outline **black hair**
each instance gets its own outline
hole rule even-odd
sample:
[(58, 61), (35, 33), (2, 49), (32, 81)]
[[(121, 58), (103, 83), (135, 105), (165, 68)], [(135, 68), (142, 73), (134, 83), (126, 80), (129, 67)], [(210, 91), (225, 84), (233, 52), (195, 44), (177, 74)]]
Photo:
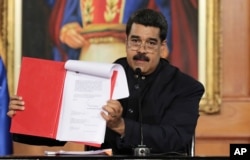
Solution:
[(127, 23), (126, 28), (126, 33), (127, 37), (130, 33), (131, 29), (133, 23), (140, 24), (145, 26), (149, 26), (156, 27), (160, 29), (160, 37), (161, 41), (163, 41), (165, 40), (167, 35), (168, 25), (166, 20), (162, 13), (159, 12), (151, 9), (145, 8), (143, 9), (137, 10), (136, 12), (131, 15)]

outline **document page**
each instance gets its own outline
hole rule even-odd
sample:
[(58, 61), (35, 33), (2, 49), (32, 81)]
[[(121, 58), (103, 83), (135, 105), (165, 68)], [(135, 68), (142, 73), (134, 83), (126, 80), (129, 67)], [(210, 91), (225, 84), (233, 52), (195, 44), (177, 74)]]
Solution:
[(96, 77), (100, 77), (110, 79), (113, 73), (113, 71), (117, 71), (118, 72), (117, 77), (117, 79), (115, 83), (112, 99), (119, 99), (124, 98), (129, 96), (129, 94), (127, 80), (124, 69), (123, 68), (120, 64), (110, 63), (90, 62), (75, 60), (68, 60), (65, 65), (65, 69), (68, 71), (72, 71), (81, 73), (89, 75)]
[(58, 128), (57, 138), (58, 140), (67, 141), (88, 142), (92, 143), (101, 144), (104, 140), (106, 125), (106, 121), (101, 117), (100, 113), (103, 105), (105, 105), (107, 100), (109, 99), (109, 95), (111, 86), (109, 79), (100, 77), (95, 77), (71, 71), (67, 71), (66, 76), (63, 96), (62, 101), (62, 106), (61, 111)]
[[(83, 142), (97, 146), (103, 143), (105, 135), (106, 127), (106, 122), (101, 116), (102, 107), (106, 104), (107, 100), (111, 99), (118, 99), (128, 97), (129, 94), (126, 76), (124, 70), (122, 66), (118, 64), (88, 62), (73, 60), (68, 60), (65, 65), (65, 69), (67, 70), (64, 85), (62, 100), (61, 110), (58, 127), (57, 134), (57, 139), (63, 141), (70, 141)], [(114, 72), (116, 76), (113, 76)]]
[(58, 151), (46, 151), (44, 152), (46, 156), (47, 155), (104, 155), (111, 156), (113, 155), (112, 150), (113, 149), (100, 149), (102, 150), (98, 150), (82, 151), (66, 151), (62, 150)]

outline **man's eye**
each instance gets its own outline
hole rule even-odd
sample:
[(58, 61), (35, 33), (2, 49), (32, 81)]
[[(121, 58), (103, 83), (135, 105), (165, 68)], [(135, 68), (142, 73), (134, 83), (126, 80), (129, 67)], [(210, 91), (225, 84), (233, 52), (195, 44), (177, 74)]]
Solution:
[(130, 40), (134, 43), (139, 43), (139, 40), (137, 39), (132, 39)]
[(140, 39), (136, 38), (132, 38), (131, 41), (134, 43), (140, 43)]
[(157, 44), (155, 41), (150, 41), (147, 43), (151, 46), (153, 46)]

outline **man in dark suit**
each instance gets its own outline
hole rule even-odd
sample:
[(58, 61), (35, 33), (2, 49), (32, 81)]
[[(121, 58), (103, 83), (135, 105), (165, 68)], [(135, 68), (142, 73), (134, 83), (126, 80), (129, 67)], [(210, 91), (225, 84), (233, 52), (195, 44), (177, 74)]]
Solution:
[[(151, 154), (160, 154), (177, 153), (184, 154), (188, 151), (187, 147), (194, 135), (199, 115), (199, 102), (204, 92), (204, 88), (202, 84), (191, 77), (183, 73), (177, 68), (173, 66), (165, 59), (161, 58), (161, 53), (163, 52), (166, 45), (167, 22), (164, 16), (159, 12), (148, 9), (142, 9), (134, 13), (129, 19), (126, 28), (126, 47), (127, 57), (122, 58), (115, 61), (124, 67), (127, 77), (129, 87), (130, 97), (119, 100), (109, 100), (103, 107), (101, 114), (107, 123), (107, 128), (105, 137), (105, 141), (102, 145), (102, 148), (112, 148), (114, 154), (125, 154), (129, 155), (134, 153), (134, 149), (141, 143), (141, 139), (143, 134), (143, 144), (150, 148)], [(10, 102), (8, 115), (11, 117), (15, 115), (17, 110), (24, 110), (24, 101), (18, 96), (12, 96)]]

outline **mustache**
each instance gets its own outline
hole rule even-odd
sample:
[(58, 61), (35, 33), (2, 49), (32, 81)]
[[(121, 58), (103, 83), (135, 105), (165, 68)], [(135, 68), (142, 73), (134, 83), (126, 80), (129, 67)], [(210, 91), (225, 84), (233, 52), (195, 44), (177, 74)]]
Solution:
[(147, 61), (148, 62), (150, 60), (146, 55), (141, 53), (137, 53), (133, 58), (133, 60)]

